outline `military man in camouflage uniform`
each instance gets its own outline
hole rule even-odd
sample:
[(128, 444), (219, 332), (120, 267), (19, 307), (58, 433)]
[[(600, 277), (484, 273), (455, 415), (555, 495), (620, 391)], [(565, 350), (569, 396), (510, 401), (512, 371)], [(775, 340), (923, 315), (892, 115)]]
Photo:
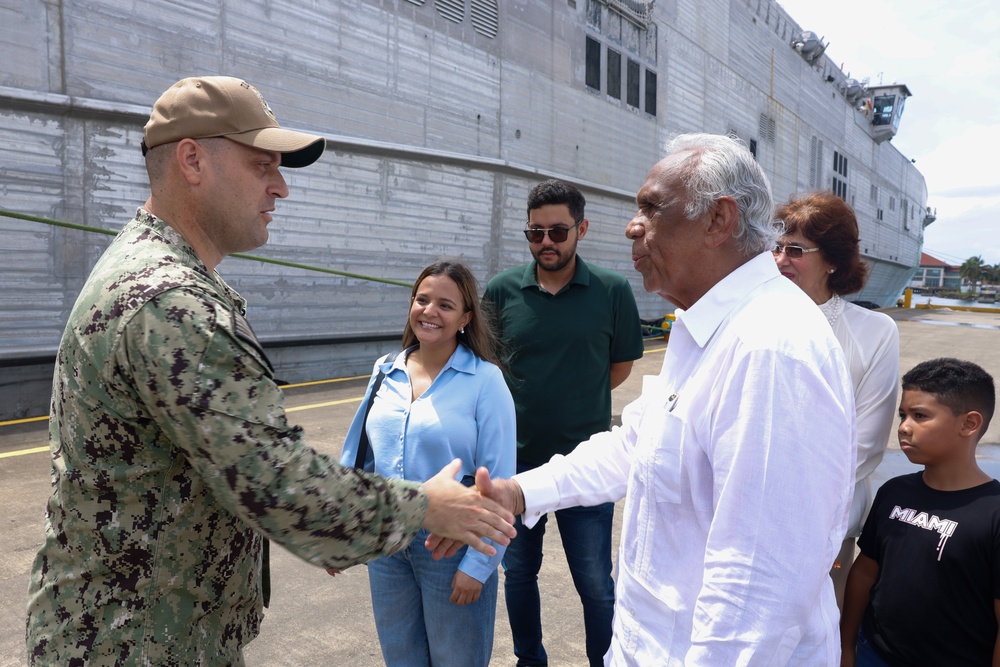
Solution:
[(257, 635), (262, 617), (262, 540), (266, 537), (315, 565), (339, 570), (407, 546), (421, 526), (447, 533), (488, 553), (483, 535), (508, 544), (513, 516), (455, 481), (449, 468), (425, 484), (379, 478), (339, 467), (304, 444), (302, 429), (288, 424), (270, 365), (244, 317), (246, 302), (213, 270), (226, 255), (263, 245), (276, 199), (289, 194), (278, 167), (304, 167), (315, 161), (326, 147), (322, 137), (281, 129), (257, 89), (230, 77), (201, 77), (181, 80), (160, 97), (145, 128), (143, 147), (152, 195), (112, 243), (91, 274), (69, 318), (56, 360), (50, 426), (54, 489), (47, 507), (46, 538), (35, 560), (30, 581), (27, 626), (28, 661), (34, 665), (242, 665), (242, 647)]

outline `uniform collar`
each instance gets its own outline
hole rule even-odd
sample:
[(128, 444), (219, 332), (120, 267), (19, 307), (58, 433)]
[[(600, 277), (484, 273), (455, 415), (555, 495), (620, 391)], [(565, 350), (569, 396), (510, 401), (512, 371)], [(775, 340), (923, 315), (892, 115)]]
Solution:
[(137, 226), (146, 228), (166, 241), (174, 250), (183, 264), (197, 270), (210, 277), (230, 300), (235, 308), (245, 315), (247, 302), (239, 293), (227, 284), (217, 270), (209, 270), (198, 256), (194, 249), (181, 233), (164, 221), (140, 206), (137, 210), (134, 221)]
[(135, 217), (139, 224), (149, 228), (176, 248), (179, 253), (183, 255), (185, 264), (200, 266), (204, 272), (210, 273), (198, 257), (194, 249), (183, 236), (183, 235), (167, 223), (142, 207), (138, 207)]

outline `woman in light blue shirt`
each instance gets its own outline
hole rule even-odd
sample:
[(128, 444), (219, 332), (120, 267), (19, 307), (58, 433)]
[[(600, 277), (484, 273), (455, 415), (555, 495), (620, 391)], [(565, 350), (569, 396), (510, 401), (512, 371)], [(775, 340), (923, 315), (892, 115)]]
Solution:
[[(376, 362), (365, 398), (352, 423), (343, 448), (341, 464), (354, 466), (363, 428), (371, 445), (363, 468), (385, 476), (424, 482), (453, 460), (461, 458), (463, 481), (470, 483), (480, 465), (488, 469), (491, 477), (507, 478), (515, 474), (516, 438), (514, 404), (499, 367), (493, 330), (480, 311), (477, 281), (467, 267), (457, 262), (440, 261), (426, 268), (416, 280), (402, 342), (403, 351), (392, 358), (390, 354)], [(398, 666), (488, 665), (492, 652), (498, 574), (505, 547), (494, 544), (498, 551), (492, 558), (464, 547), (453, 557), (435, 561), (423, 545), (428, 533), (422, 530), (405, 550), (369, 563), (369, 576), (375, 620), (385, 664)], [(380, 370), (384, 376), (366, 420), (365, 415), (370, 393)]]

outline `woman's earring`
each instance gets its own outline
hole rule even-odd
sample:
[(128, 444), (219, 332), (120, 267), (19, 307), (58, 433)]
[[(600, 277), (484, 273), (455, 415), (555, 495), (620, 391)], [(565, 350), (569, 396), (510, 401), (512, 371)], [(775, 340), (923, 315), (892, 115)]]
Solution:
[(464, 334), (465, 332), (465, 330), (463, 326), (459, 331), (460, 334)]

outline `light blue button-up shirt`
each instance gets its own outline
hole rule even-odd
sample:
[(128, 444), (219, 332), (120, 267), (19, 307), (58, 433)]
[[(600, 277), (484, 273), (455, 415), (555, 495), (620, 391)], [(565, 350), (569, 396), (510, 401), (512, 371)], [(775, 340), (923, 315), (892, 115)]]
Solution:
[[(516, 424), (513, 400), (499, 367), (475, 356), (470, 349), (460, 343), (452, 356), (430, 386), (418, 399), (411, 401), (412, 391), (405, 363), (406, 356), (415, 348), (404, 349), (390, 365), (384, 356), (377, 361), (363, 401), (350, 427), (341, 456), (341, 465), (353, 466), (356, 458), (365, 411), (374, 380), (379, 370), (386, 374), (367, 419), (367, 432), (371, 448), (365, 470), (384, 476), (422, 482), (431, 478), (455, 458), (462, 459), (461, 476), (473, 475), (479, 466), (487, 467), (492, 478), (510, 478), (515, 472), (516, 448)], [(484, 583), (500, 564), (505, 548), (494, 544), (498, 552), (491, 558), (469, 548), (458, 569)]]

